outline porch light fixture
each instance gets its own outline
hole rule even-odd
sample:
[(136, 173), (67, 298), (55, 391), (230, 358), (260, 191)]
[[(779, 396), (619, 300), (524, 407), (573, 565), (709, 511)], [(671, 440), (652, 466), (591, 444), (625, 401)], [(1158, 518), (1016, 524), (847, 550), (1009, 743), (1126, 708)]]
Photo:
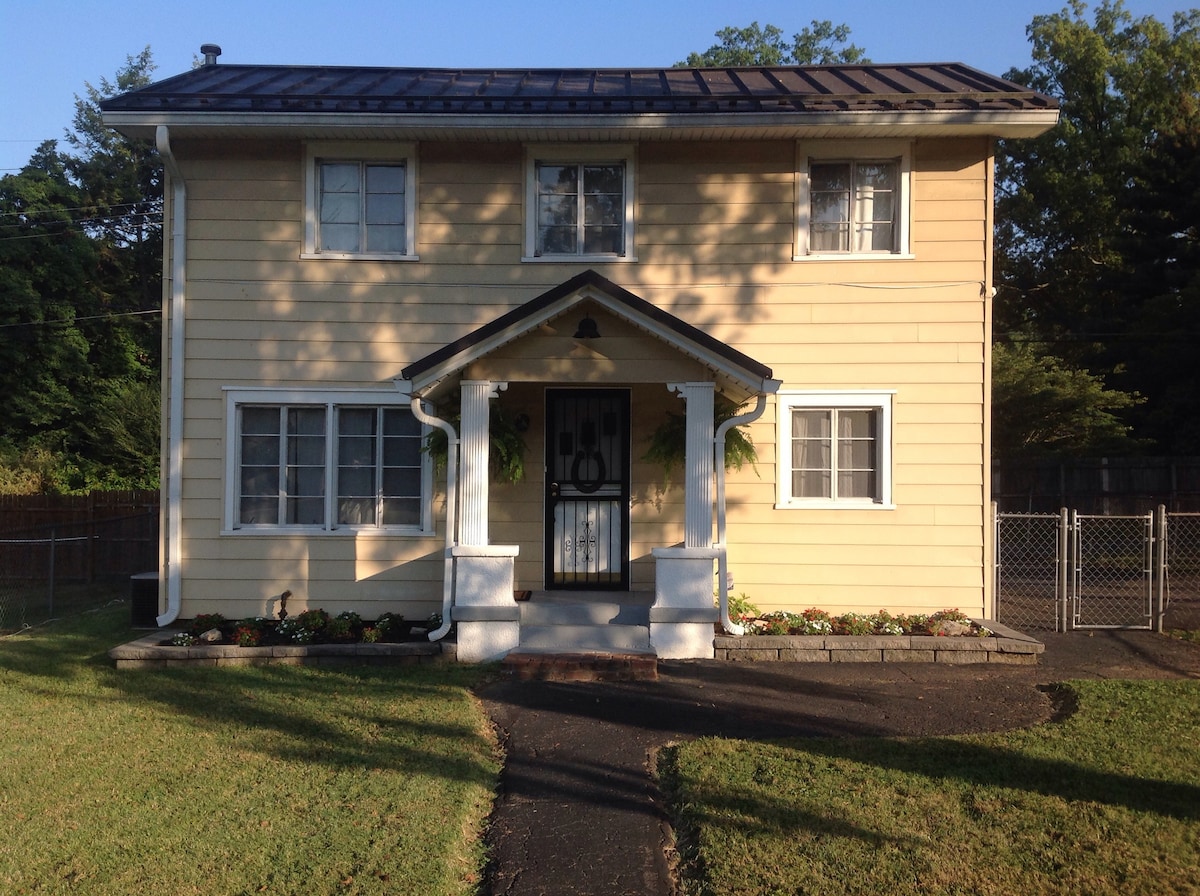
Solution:
[(585, 316), (579, 323), (578, 328), (573, 338), (578, 339), (594, 339), (600, 337), (596, 321), (589, 316)]

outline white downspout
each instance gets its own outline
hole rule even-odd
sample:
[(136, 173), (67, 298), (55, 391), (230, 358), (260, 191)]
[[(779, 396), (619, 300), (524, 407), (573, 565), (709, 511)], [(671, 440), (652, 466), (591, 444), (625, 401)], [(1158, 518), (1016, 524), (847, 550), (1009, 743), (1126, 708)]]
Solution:
[(730, 428), (756, 421), (766, 409), (766, 393), (760, 392), (754, 409), (744, 414), (725, 421), (718, 426), (714, 439), (714, 464), (716, 476), (717, 542), (715, 546), (718, 550), (718, 586), (719, 620), (724, 630), (733, 635), (744, 635), (744, 626), (734, 623), (729, 616), (728, 597), (728, 574), (726, 540), (725, 463), (725, 437)]
[(161, 125), (156, 128), (156, 144), (172, 187), (171, 273), (169, 353), (168, 437), (167, 452), (168, 458), (166, 508), (167, 541), (166, 548), (167, 602), (166, 611), (155, 619), (159, 626), (169, 625), (179, 616), (181, 605), (181, 520), (184, 380), (186, 271), (186, 183), (171, 151), (167, 126)]
[(446, 636), (452, 624), (451, 616), (453, 592), (453, 549), (456, 543), (455, 535), (456, 521), (456, 497), (458, 486), (457, 461), (460, 441), (458, 435), (450, 423), (426, 412), (422, 406), (422, 399), (414, 394), (411, 398), (411, 408), (414, 415), (421, 422), (441, 429), (447, 435), (447, 484), (446, 535), (445, 540), (441, 627), (428, 633), (428, 640), (436, 641)]

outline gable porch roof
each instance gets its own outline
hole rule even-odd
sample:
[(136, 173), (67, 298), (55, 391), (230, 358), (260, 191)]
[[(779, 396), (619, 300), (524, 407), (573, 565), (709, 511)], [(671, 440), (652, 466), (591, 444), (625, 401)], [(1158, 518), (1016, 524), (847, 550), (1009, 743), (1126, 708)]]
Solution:
[(770, 368), (614, 283), (590, 268), (405, 367), (398, 379), (406, 382), (414, 395), (425, 395), (449, 378), (458, 375), (470, 364), (586, 303), (594, 304), (656, 338), (672, 349), (695, 360), (712, 372), (718, 384), (751, 395), (774, 392), (779, 388)]

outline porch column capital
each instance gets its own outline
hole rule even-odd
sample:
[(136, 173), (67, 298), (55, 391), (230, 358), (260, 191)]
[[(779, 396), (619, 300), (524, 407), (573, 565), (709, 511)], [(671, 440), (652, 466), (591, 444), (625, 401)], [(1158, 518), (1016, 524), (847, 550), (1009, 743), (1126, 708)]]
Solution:
[(685, 531), (684, 546), (690, 548), (706, 548), (712, 546), (715, 384), (711, 382), (668, 383), (669, 390), (679, 393), (686, 403), (685, 472)]
[(468, 546), (488, 546), (488, 508), (490, 420), (490, 400), (507, 388), (508, 383), (483, 380), (462, 380), (461, 385), (461, 411), (460, 434), (462, 456), (461, 471), (461, 544)]

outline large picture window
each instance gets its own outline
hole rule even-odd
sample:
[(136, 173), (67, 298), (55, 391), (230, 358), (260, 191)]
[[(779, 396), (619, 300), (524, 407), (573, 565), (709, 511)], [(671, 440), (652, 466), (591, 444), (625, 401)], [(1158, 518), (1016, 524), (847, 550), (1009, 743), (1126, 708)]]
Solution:
[(885, 506), (891, 504), (891, 393), (792, 393), (780, 394), (780, 506)]
[(229, 529), (256, 530), (295, 527), (322, 530), (355, 529), (392, 529), (422, 532), (429, 530), (428, 495), (430, 483), (428, 464), (422, 448), (423, 428), (406, 406), (360, 404), (331, 398), (325, 401), (272, 401), (269, 394), (231, 397), (231, 442), (235, 448), (229, 464), (231, 484), (227, 520)]
[(632, 151), (625, 147), (530, 147), (528, 151), (526, 260), (557, 260), (587, 258), (628, 260), (632, 257), (634, 180)]
[(307, 197), (305, 239), (305, 257), (406, 260), (415, 258), (415, 156), (409, 147), (385, 147), (338, 143), (317, 143), (308, 148), (306, 167)]

